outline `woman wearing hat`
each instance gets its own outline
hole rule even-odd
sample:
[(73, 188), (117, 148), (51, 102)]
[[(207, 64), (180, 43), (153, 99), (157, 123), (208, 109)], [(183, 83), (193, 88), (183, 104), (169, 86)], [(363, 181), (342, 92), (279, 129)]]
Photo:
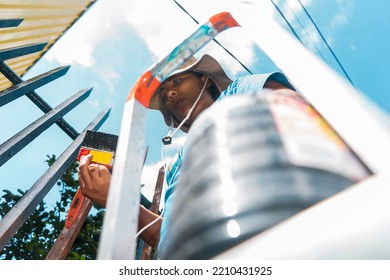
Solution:
[[(180, 129), (187, 132), (200, 113), (207, 109), (214, 103), (230, 95), (243, 94), (254, 94), (259, 92), (264, 88), (275, 90), (282, 89), (295, 90), (282, 73), (259, 74), (245, 76), (233, 81), (228, 77), (219, 63), (209, 55), (205, 55), (197, 61), (191, 60), (189, 65), (174, 72), (161, 85), (153, 95), (149, 108), (159, 110), (162, 114), (167, 125), (176, 130), (162, 140), (166, 143), (170, 143), (174, 134)], [(144, 229), (140, 235), (143, 240), (154, 247), (164, 242), (166, 230), (170, 214), (175, 187), (179, 173), (183, 152), (183, 148), (178, 154), (174, 163), (166, 170), (167, 189), (165, 193), (164, 219), (141, 206), (139, 218), (139, 228)], [(111, 174), (104, 166), (97, 166), (90, 164), (91, 156), (87, 156), (80, 159), (79, 178), (81, 189), (84, 195), (100, 205), (105, 206)], [(96, 168), (100, 172), (95, 172)]]

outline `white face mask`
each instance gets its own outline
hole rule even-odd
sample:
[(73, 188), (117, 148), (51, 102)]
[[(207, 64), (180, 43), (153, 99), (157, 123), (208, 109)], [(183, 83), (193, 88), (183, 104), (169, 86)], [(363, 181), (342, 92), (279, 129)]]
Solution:
[(174, 130), (172, 134), (171, 133), (173, 128), (174, 122), (172, 114), (171, 117), (171, 125), (169, 128), (168, 135), (162, 138), (164, 145), (168, 145), (171, 144), (172, 140), (172, 138), (176, 133), (190, 117), (193, 111), (200, 100), (201, 96), (202, 96), (207, 84), (209, 78), (207, 76), (204, 84), (197, 98), (191, 108), (187, 114), (187, 115), (181, 122), (178, 127)]

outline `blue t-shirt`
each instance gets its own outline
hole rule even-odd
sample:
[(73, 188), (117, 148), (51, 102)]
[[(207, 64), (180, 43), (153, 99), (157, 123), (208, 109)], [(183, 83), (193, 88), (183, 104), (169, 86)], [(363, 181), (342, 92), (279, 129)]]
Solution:
[[(216, 102), (217, 102), (228, 96), (238, 95), (236, 94), (253, 95), (258, 94), (263, 88), (265, 83), (270, 80), (279, 82), (289, 88), (293, 89), (292, 85), (291, 85), (283, 74), (276, 72), (277, 73), (249, 75), (239, 78), (231, 83), (226, 90), (222, 92)], [(160, 249), (166, 237), (167, 229), (168, 227), (175, 195), (175, 188), (178, 181), (178, 177), (180, 176), (180, 169), (185, 146), (178, 152), (172, 164), (168, 165), (166, 174), (167, 188), (164, 199), (164, 218), (161, 226), (159, 247)]]

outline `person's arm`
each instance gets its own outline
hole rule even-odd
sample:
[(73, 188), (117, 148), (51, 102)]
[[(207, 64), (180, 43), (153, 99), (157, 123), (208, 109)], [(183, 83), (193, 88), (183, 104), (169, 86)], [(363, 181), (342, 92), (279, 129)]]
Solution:
[[(162, 218), (158, 215), (145, 208), (145, 207), (141, 205), (140, 208), (139, 213), (139, 217), (138, 230), (141, 230), (146, 226), (152, 222), (154, 223), (141, 233), (140, 236), (144, 241), (150, 245), (155, 248), (157, 248), (159, 242), (160, 236), (160, 232), (162, 220)], [(154, 222), (156, 219), (158, 218), (159, 219), (155, 222)]]
[(88, 154), (88, 155), (81, 157), (79, 165), (78, 180), (79, 180), (80, 188), (84, 196), (87, 197), (100, 206), (105, 207), (108, 194), (108, 191), (111, 178), (111, 174), (106, 166), (93, 163), (91, 164), (92, 154)]
[(266, 88), (274, 90), (285, 89), (289, 89), (289, 88), (282, 84), (276, 81), (271, 80), (267, 81), (264, 85), (264, 88)]
[[(82, 194), (94, 202), (105, 208), (107, 200), (109, 187), (111, 178), (111, 174), (105, 166), (93, 163), (91, 163), (92, 155), (90, 154), (82, 157), (80, 160), (78, 177)], [(157, 247), (160, 237), (161, 217), (155, 223), (143, 231), (140, 235), (145, 242), (154, 247)], [(160, 216), (148, 210), (144, 207), (140, 205), (138, 230), (142, 230), (142, 228)]]

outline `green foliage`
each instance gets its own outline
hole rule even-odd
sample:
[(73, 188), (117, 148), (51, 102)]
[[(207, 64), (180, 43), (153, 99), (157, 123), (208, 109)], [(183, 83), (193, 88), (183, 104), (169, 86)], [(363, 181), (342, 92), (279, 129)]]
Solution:
[[(77, 178), (78, 164), (74, 161), (56, 184), (60, 187), (61, 199), (50, 209), (43, 200), (9, 242), (0, 253), (0, 259), (12, 259), (37, 260), (44, 259), (60, 233), (64, 225), (68, 208), (79, 185)], [(97, 251), (99, 237), (105, 210), (95, 207), (87, 218), (68, 255), (68, 259), (76, 260), (89, 259), (95, 259)], [(4, 193), (0, 199), (0, 220), (13, 207), (26, 191), (19, 190), (14, 194), (8, 190), (3, 190)], [(51, 155), (46, 161), (50, 166), (54, 163), (56, 159), (55, 155)]]

